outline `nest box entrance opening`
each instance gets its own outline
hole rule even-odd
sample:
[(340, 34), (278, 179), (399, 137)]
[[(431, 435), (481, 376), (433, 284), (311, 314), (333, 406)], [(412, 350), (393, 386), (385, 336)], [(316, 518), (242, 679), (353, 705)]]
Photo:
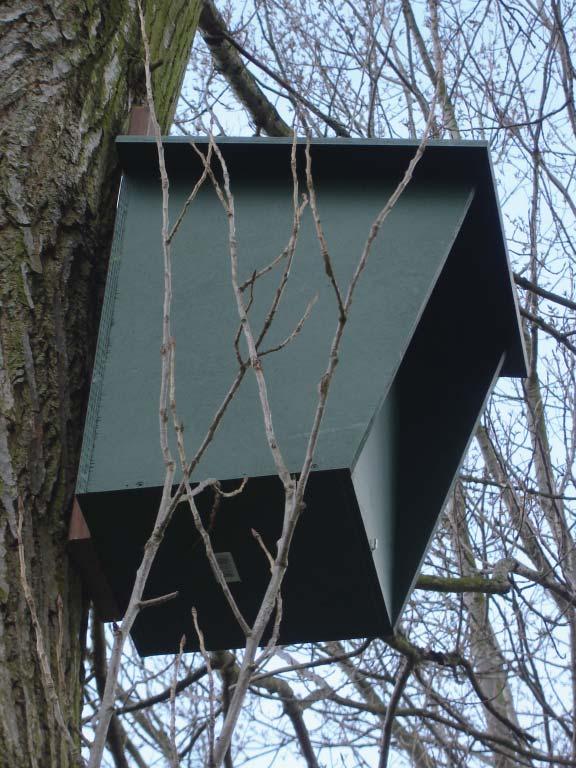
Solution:
[[(499, 376), (525, 376), (525, 356), (486, 144), (474, 142), (432, 142), (378, 236), (353, 304), (328, 405), (283, 588), (282, 644), (384, 635), (392, 631), (409, 596), (439, 516), (487, 398)], [(84, 439), (71, 544), (104, 619), (122, 616), (160, 500), (164, 472), (157, 428), (163, 283), (161, 253), (161, 200), (154, 141), (148, 138), (121, 137), (117, 143), (124, 172)], [(176, 399), (190, 455), (196, 450), (238, 369), (233, 340), (239, 326), (230, 282), (226, 216), (213, 190), (205, 183), (173, 242), (173, 330), (176, 341)], [(249, 478), (243, 493), (215, 504), (210, 488), (197, 497), (200, 511), (233, 596), (248, 622), (254, 619), (269, 579), (269, 565), (251, 531), (256, 529), (272, 554), (282, 527), (283, 494), (265, 439), (255, 382), (249, 370), (193, 480), (215, 477), (227, 491)], [(312, 221), (303, 219), (289, 283), (269, 338), (270, 347), (289, 336), (315, 292), (319, 298), (302, 332), (282, 351), (263, 358), (278, 439), (291, 472), (299, 472), (338, 311), (323, 265)], [(139, 614), (132, 635), (141, 655), (176, 652), (183, 633), (191, 651), (199, 648), (189, 609), (195, 605), (208, 649), (240, 647), (245, 640), (213, 576), (187, 506), (179, 504), (150, 575), (145, 599), (178, 591), (178, 598)], [(345, 286), (354, 270), (372, 221), (400, 179), (417, 147), (411, 142), (328, 140), (312, 142), (312, 166), (320, 213), (338, 280)], [(230, 173), (236, 208), (240, 268), (246, 278), (280, 254), (290, 235), (292, 220), (291, 141), (256, 138), (218, 140)], [(171, 215), (173, 221), (203, 168), (187, 139), (165, 139), (166, 162), (171, 179)], [(277, 284), (273, 270), (257, 283), (250, 317), (256, 327), (262, 322)]]

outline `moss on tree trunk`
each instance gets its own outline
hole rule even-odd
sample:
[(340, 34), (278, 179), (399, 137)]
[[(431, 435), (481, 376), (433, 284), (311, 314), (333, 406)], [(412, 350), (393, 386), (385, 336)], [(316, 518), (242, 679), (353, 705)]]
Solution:
[[(80, 446), (83, 420), (118, 184), (114, 137), (126, 128), (130, 108), (143, 94), (142, 54), (136, 5), (128, 0), (75, 2), (67, 1), (11, 0), (1, 8), (0, 114), (0, 442), (0, 764), (18, 768), (76, 765), (78, 758), (85, 603), (79, 578), (66, 555), (66, 539)], [(149, 0), (146, 10), (155, 68), (154, 77), (159, 117), (165, 129), (169, 125), (185, 68), (200, 4), (183, 0)], [(19, 569), (17, 531), (19, 508), (23, 511), (23, 540), (28, 578), (57, 695), (76, 749), (71, 747), (57, 723), (40, 670), (37, 643)]]

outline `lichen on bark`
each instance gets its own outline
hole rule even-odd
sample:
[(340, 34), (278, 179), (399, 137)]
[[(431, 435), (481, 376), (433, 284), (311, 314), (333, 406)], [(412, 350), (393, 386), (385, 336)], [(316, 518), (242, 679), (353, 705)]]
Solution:
[[(66, 555), (67, 526), (73, 496), (85, 405), (112, 226), (119, 174), (113, 140), (126, 127), (130, 108), (142, 95), (142, 52), (136, 5), (130, 0), (75, 2), (71, 0), (11, 0), (1, 8), (0, 114), (0, 454), (0, 764), (16, 767), (73, 766), (78, 760), (53, 717), (40, 677), (36, 639), (22, 590), (16, 542), (16, 520), (19, 506), (24, 510), (23, 537), (27, 573), (54, 682), (69, 732), (78, 748), (85, 602), (80, 582)], [(153, 73), (162, 128), (168, 128), (186, 64), (199, 10), (198, 2), (151, 0), (145, 6), (156, 69)]]

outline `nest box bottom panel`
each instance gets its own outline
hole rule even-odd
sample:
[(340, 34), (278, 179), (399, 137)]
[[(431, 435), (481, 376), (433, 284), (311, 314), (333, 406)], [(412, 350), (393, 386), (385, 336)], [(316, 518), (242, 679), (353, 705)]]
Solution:
[[(284, 644), (384, 635), (391, 631), (373, 562), (372, 553), (359, 510), (349, 469), (316, 472), (311, 475), (305, 498), (306, 505), (295, 534), (289, 560), (299, 565), (288, 569), (282, 591), (284, 596), (279, 643)], [(190, 610), (195, 606), (208, 650), (242, 647), (246, 641), (213, 575), (187, 505), (179, 504), (153, 567), (145, 595), (145, 600), (178, 591), (178, 597), (160, 606), (141, 611), (131, 634), (141, 656), (177, 652), (182, 634), (187, 635), (186, 650), (200, 649)], [(213, 491), (207, 490), (197, 497), (203, 521), (211, 533), (214, 549), (238, 606), (248, 622), (254, 621), (269, 579), (269, 562), (251, 530), (257, 531), (272, 554), (282, 526), (283, 488), (277, 476), (250, 479), (241, 495), (221, 501), (215, 509)], [(160, 487), (78, 496), (79, 505), (87, 521), (99, 559), (121, 616), (126, 606), (147, 537), (151, 531), (161, 495)], [(240, 481), (223, 482), (224, 491), (236, 488)], [(104, 615), (110, 611), (110, 600), (102, 608)]]

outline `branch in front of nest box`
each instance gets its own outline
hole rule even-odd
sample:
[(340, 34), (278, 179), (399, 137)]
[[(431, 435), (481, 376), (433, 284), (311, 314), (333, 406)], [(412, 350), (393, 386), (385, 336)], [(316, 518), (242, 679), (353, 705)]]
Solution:
[(247, 311), (239, 281), (235, 209), (234, 200), (231, 190), (229, 173), (226, 163), (218, 146), (210, 135), (210, 142), (219, 161), (223, 177), (223, 185), (220, 185), (213, 172), (209, 169), (209, 173), (216, 193), (226, 214), (228, 223), (228, 239), (232, 286), (243, 335), (247, 345), (251, 367), (255, 375), (264, 423), (266, 438), (275, 465), (276, 471), (286, 490), (293, 485), (293, 483), (275, 434), (269, 400), (267, 384), (263, 372), (257, 349), (257, 343)]
[(266, 350), (260, 353), (260, 357), (263, 357), (272, 353), (280, 351), (288, 345), (299, 335), (302, 330), (304, 325), (310, 316), (313, 307), (318, 299), (318, 294), (315, 295), (308, 304), (303, 315), (291, 333), (281, 342), (277, 345)]
[(277, 543), (277, 552), (271, 577), (247, 642), (238, 681), (215, 750), (215, 765), (220, 765), (228, 749), (254, 669), (254, 663), (259, 643), (270, 619), (288, 564), (288, 556), (295, 529), (304, 505), (304, 494), (312, 466), (325, 410), (331, 381), (338, 361), (338, 356), (348, 313), (359, 281), (368, 261), (374, 242), (384, 222), (409, 183), (427, 145), (434, 113), (432, 109), (421, 141), (401, 180), (390, 197), (373, 222), (347, 290), (341, 311), (338, 316), (325, 371), (322, 378), (306, 451), (299, 478), (296, 482), (286, 472), (284, 462), (275, 440), (262, 371), (238, 281), (234, 209), (230, 194), (228, 171), (216, 145), (215, 150), (221, 163), (224, 177), (226, 197), (222, 200), (222, 192), (215, 188), (228, 215), (233, 284), (244, 334), (248, 345), (252, 367), (258, 382), (268, 442), (285, 489), (285, 503), (282, 533)]
[(105, 688), (97, 715), (97, 723), (88, 761), (88, 768), (99, 768), (103, 757), (109, 725), (115, 710), (116, 694), (124, 644), (141, 609), (140, 604), (153, 562), (171, 517), (174, 507), (171, 503), (171, 493), (174, 477), (175, 463), (172, 458), (168, 438), (168, 399), (171, 368), (173, 364), (173, 348), (170, 329), (171, 287), (171, 266), (170, 245), (167, 239), (169, 232), (168, 190), (169, 186), (164, 157), (160, 128), (156, 114), (152, 90), (150, 47), (141, 0), (138, 0), (138, 13), (145, 55), (144, 62), (147, 100), (150, 113), (150, 120), (157, 149), (162, 189), (162, 249), (164, 269), (164, 288), (161, 357), (161, 384), (159, 413), (161, 449), (165, 467), (165, 474), (161, 500), (153, 530), (145, 545), (142, 560), (137, 571), (127, 608), (120, 626), (114, 634), (114, 640), (107, 673)]
[(208, 174), (208, 170), (211, 160), (212, 148), (209, 147), (205, 168), (195, 185), (192, 191), (187, 198), (174, 224), (167, 237), (167, 242), (170, 244), (177, 232), (190, 206), (195, 199), (206, 179)]
[[(273, 629), (271, 636), (262, 654), (256, 659), (255, 664), (256, 668), (261, 668), (272, 654), (277, 643), (280, 630), (280, 625), (283, 613), (283, 603), (281, 591), (279, 590), (277, 595), (276, 606), (276, 612)], [(260, 534), (252, 527), (251, 532), (267, 559), (270, 567), (270, 573), (273, 574), (274, 566), (274, 558), (268, 550)]]
[(329, 251), (317, 204), (316, 193), (312, 175), (312, 164), (310, 146), (310, 142), (307, 140), (305, 153), (306, 161), (306, 181), (308, 192), (309, 201), (316, 232), (316, 236), (319, 244), (324, 266), (325, 272), (333, 288), (336, 298), (340, 315), (341, 322), (345, 323), (347, 316), (344, 306), (344, 301), (336, 277)]
[(230, 590), (216, 557), (209, 534), (202, 522), (202, 520), (194, 498), (194, 492), (190, 485), (189, 481), (185, 478), (184, 482), (189, 505), (195, 526), (203, 542), (207, 558), (214, 576), (218, 582), (227, 601), (238, 623), (246, 637), (250, 637), (251, 629), (239, 608)]
[[(291, 147), (290, 166), (292, 182), (292, 205), (293, 211), (292, 226), (288, 242), (278, 258), (265, 268), (256, 274), (256, 279), (266, 273), (269, 269), (274, 267), (279, 260), (285, 259), (284, 269), (269, 309), (256, 342), (256, 349), (260, 350), (261, 345), (271, 325), (286, 288), (300, 232), (302, 216), (308, 203), (307, 197), (303, 196), (301, 202), (299, 198), (299, 186), (297, 169), (296, 142), (296, 136), (294, 136)], [(239, 286), (241, 292), (243, 286)]]
[(282, 260), (293, 255), (295, 247), (295, 240), (297, 236), (303, 212), (308, 204), (308, 199), (306, 195), (302, 195), (302, 199), (300, 204), (298, 204), (298, 180), (296, 172), (296, 166), (295, 145), (293, 144), (291, 159), (291, 166), (293, 186), (293, 204), (294, 210), (293, 225), (289, 242), (287, 245), (275, 259), (267, 265), (259, 270), (255, 270), (249, 279), (240, 284), (240, 289), (243, 293), (248, 287), (253, 287), (255, 282), (279, 264)]

